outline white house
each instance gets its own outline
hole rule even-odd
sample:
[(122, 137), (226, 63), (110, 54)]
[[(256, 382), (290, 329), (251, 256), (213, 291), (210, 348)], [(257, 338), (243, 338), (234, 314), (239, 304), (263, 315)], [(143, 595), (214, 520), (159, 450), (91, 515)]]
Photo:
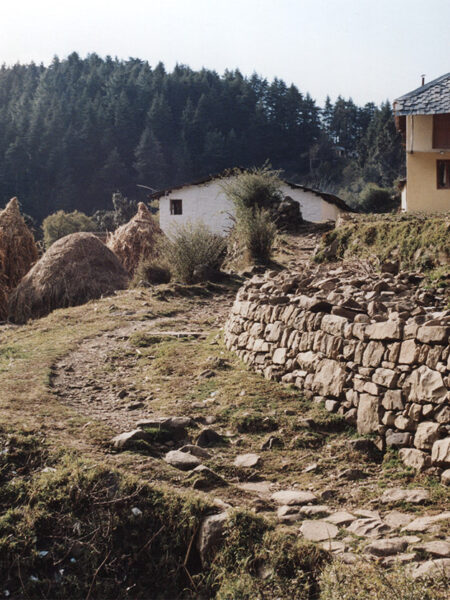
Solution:
[[(150, 199), (159, 199), (160, 228), (167, 234), (177, 226), (201, 220), (214, 232), (220, 234), (227, 233), (232, 226), (233, 204), (227, 197), (222, 186), (234, 175), (209, 177), (196, 182), (172, 188), (151, 194)], [(283, 180), (281, 188), (283, 194), (290, 197), (299, 203), (303, 219), (311, 222), (336, 221), (340, 214), (351, 211), (344, 201), (334, 195), (325, 193)]]

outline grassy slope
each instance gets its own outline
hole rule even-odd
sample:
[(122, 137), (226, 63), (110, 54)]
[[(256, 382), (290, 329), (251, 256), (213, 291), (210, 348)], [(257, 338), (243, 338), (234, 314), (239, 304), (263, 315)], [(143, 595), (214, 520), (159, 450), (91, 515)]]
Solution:
[[(216, 317), (208, 309), (208, 298), (172, 298), (170, 302), (156, 299), (148, 292), (133, 290), (80, 307), (60, 311), (24, 327), (0, 330), (1, 488), (0, 548), (1, 592), (9, 591), (12, 598), (148, 598), (197, 597), (240, 598), (271, 597), (310, 599), (318, 597), (318, 577), (327, 555), (300, 541), (294, 531), (281, 536), (269, 514), (266, 520), (253, 513), (254, 497), (236, 485), (255, 476), (232, 465), (238, 452), (257, 451), (273, 426), (285, 447), (262, 453), (265, 479), (286, 486), (297, 483), (300, 488), (320, 490), (335, 487), (337, 473), (342, 466), (361, 466), (361, 459), (347, 450), (346, 439), (354, 434), (337, 418), (304, 401), (297, 391), (266, 380), (247, 370), (234, 356), (226, 352), (213, 326)], [(121, 382), (124, 387), (133, 386), (153, 399), (148, 401), (148, 413), (214, 417), (214, 428), (229, 434), (229, 443), (217, 450), (208, 465), (233, 484), (212, 493), (240, 508), (235, 514), (222, 549), (208, 572), (201, 572), (193, 543), (201, 518), (211, 505), (211, 496), (191, 491), (191, 481), (158, 458), (162, 451), (112, 453), (108, 443), (113, 431), (87, 414), (76, 412), (53, 393), (51, 382), (57, 360), (73, 349), (85, 338), (138, 321), (161, 317), (178, 312), (165, 327), (185, 329), (187, 324), (212, 331), (206, 339), (160, 337), (156, 342), (144, 334), (135, 334), (114, 352), (127, 373)], [(329, 503), (335, 506), (375, 502), (384, 486), (393, 480), (403, 486), (418, 482), (413, 473), (399, 465), (394, 454), (381, 465), (365, 464), (369, 477), (363, 485), (339, 482), (337, 495)], [(419, 479), (433, 491), (433, 508), (444, 508), (446, 491), (433, 480)], [(98, 378), (109, 378), (108, 365), (94, 365)], [(316, 425), (312, 431), (301, 424), (304, 417), (314, 418)], [(304, 467), (314, 461), (318, 462), (317, 473), (304, 473)], [(216, 376), (206, 379), (199, 375), (204, 369), (213, 367)], [(267, 580), (258, 576), (262, 564), (273, 573)], [(194, 408), (192, 404), (207, 400), (205, 408)], [(133, 515), (132, 508), (138, 508), (143, 514)], [(198, 428), (189, 432), (194, 439)]]

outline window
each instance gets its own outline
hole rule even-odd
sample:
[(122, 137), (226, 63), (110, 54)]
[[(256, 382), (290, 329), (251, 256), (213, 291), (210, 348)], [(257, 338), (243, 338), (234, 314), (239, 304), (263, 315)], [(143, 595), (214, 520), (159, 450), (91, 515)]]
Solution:
[(170, 202), (170, 214), (173, 215), (181, 215), (182, 213), (182, 200), (180, 199), (171, 199)]
[(437, 189), (450, 189), (450, 160), (437, 160)]
[(446, 149), (450, 148), (450, 113), (443, 114), (437, 114), (433, 116), (433, 148), (438, 149)]

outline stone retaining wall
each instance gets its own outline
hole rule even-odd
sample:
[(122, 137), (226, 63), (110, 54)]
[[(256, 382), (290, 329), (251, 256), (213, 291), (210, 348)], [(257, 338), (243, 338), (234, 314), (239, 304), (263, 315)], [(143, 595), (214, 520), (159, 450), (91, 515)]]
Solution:
[(239, 291), (225, 328), (225, 340), (228, 348), (236, 351), (243, 361), (266, 377), (295, 385), (316, 402), (324, 403), (326, 409), (343, 415), (348, 422), (356, 423), (360, 434), (376, 434), (378, 445), (398, 448), (405, 463), (420, 470), (432, 467), (439, 473), (450, 467), (450, 354), (449, 350), (450, 310), (446, 309), (447, 300), (441, 290), (426, 290), (420, 287), (421, 275), (366, 272), (361, 266), (332, 269), (325, 267), (312, 267), (303, 272), (269, 272), (262, 276), (254, 276)]

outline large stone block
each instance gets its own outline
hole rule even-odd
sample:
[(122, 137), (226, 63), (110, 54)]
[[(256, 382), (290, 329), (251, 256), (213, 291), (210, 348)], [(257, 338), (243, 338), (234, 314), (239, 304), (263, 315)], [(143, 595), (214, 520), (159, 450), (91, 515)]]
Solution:
[(371, 340), (400, 340), (402, 336), (402, 324), (397, 321), (388, 320), (383, 322), (375, 323), (367, 326), (366, 331), (367, 334)]
[(362, 358), (362, 365), (365, 367), (378, 367), (382, 361), (385, 350), (385, 346), (380, 342), (376, 342), (372, 341), (368, 343)]
[(424, 343), (437, 343), (448, 344), (450, 336), (450, 327), (446, 326), (423, 326), (418, 329), (417, 334), (417, 339)]
[(338, 362), (328, 359), (323, 359), (319, 364), (314, 377), (313, 390), (324, 396), (339, 397), (343, 391), (346, 379), (346, 371)]
[(359, 400), (357, 416), (357, 429), (360, 434), (367, 434), (377, 432), (380, 424), (379, 410), (380, 406), (380, 401), (378, 397), (375, 397), (368, 394), (361, 394)]
[(411, 364), (416, 363), (419, 357), (420, 348), (413, 339), (409, 339), (402, 342), (400, 351), (399, 360), (398, 362), (402, 364)]
[(424, 450), (431, 450), (434, 443), (439, 437), (440, 424), (429, 421), (426, 421), (418, 424), (414, 440), (414, 446), (419, 449)]
[(347, 319), (341, 316), (329, 314), (325, 314), (322, 320), (321, 327), (322, 330), (332, 335), (339, 336), (343, 336), (345, 324), (349, 323)]
[(399, 375), (397, 372), (392, 369), (379, 368), (373, 373), (372, 378), (373, 382), (387, 388), (395, 388)]
[(447, 391), (444, 385), (442, 374), (437, 371), (435, 371), (424, 365), (423, 365), (412, 372), (410, 379), (411, 388), (410, 397), (411, 401), (417, 401), (423, 403), (427, 403), (430, 401), (436, 403), (445, 398)]
[(443, 466), (450, 465), (450, 436), (445, 438), (434, 442), (432, 449), (431, 459), (433, 464), (437, 464)]

